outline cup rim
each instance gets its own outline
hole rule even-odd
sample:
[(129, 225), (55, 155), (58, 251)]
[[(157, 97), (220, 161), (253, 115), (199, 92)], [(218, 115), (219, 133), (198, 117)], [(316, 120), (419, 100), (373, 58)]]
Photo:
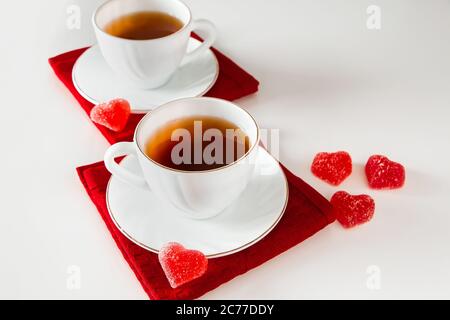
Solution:
[[(251, 114), (247, 111), (241, 107), (234, 103), (227, 100), (217, 98), (209, 97), (194, 97), (192, 98), (183, 98), (174, 100), (164, 104), (156, 108), (152, 111), (148, 113), (141, 119), (136, 127), (135, 132), (133, 137), (133, 141), (140, 153), (148, 160), (159, 167), (163, 169), (177, 173), (192, 174), (205, 174), (219, 171), (227, 169), (240, 163), (247, 159), (260, 144), (260, 129), (257, 122)], [(231, 163), (221, 167), (213, 169), (208, 170), (196, 171), (190, 171), (175, 169), (165, 166), (154, 160), (145, 153), (142, 149), (138, 142), (138, 138), (139, 132), (143, 124), (147, 119), (151, 117), (154, 112), (161, 109), (169, 106), (173, 103), (185, 101), (196, 100), (198, 99), (207, 100), (218, 102), (225, 102), (234, 106), (242, 111), (249, 116), (253, 123), (256, 129), (256, 139), (250, 148), (242, 157), (235, 161)]]
[(155, 42), (160, 40), (164, 40), (175, 36), (187, 29), (187, 27), (191, 24), (192, 20), (192, 13), (190, 8), (181, 0), (170, 0), (173, 1), (178, 1), (181, 5), (185, 7), (189, 14), (189, 18), (182, 28), (175, 32), (166, 36), (152, 39), (129, 39), (111, 35), (102, 29), (97, 23), (96, 18), (100, 10), (105, 6), (114, 1), (121, 1), (119, 0), (107, 0), (96, 8), (91, 18), (93, 26), (96, 30), (109, 37), (114, 39), (126, 41), (137, 42), (151, 42), (149, 41)]

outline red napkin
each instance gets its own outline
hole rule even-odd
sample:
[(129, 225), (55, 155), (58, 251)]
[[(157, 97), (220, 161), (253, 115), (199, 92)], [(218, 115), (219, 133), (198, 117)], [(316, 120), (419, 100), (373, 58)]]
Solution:
[[(248, 95), (258, 91), (259, 82), (253, 77), (227, 57), (214, 48), (212, 49), (218, 60), (219, 64), (219, 76), (215, 84), (205, 96), (220, 98), (228, 100), (234, 100)], [(78, 58), (87, 48), (80, 49), (68, 52), (49, 59), (49, 63), (58, 77), (70, 91), (77, 100), (83, 109), (89, 114), (94, 105), (82, 97), (76, 90), (72, 81), (72, 71), (74, 64)], [(142, 114), (132, 114), (126, 128), (121, 133), (116, 133), (100, 125), (96, 125), (101, 132), (111, 144), (121, 141), (131, 141), (133, 137), (135, 127), (142, 117)], [(194, 38), (201, 39), (197, 36), (193, 35)]]
[(121, 252), (150, 298), (156, 300), (170, 300), (174, 299), (185, 300), (195, 299), (238, 276), (262, 264), (305, 240), (335, 220), (329, 202), (310, 186), (283, 167), (289, 183), (289, 201), (283, 218), (274, 230), (262, 240), (244, 251), (225, 257), (209, 260), (208, 271), (204, 276), (176, 289), (171, 288), (158, 261), (157, 255), (143, 249), (126, 238), (115, 226), (109, 215), (106, 204), (105, 196), (107, 184), (110, 176), (103, 163), (103, 161), (76, 169), (85, 188), (101, 215)]

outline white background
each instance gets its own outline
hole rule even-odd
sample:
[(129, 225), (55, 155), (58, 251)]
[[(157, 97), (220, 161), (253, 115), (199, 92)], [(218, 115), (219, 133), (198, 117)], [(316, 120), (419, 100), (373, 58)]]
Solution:
[[(354, 0), (350, 1), (318, 0), (189, 0), (194, 16), (214, 20), (220, 34), (216, 46), (261, 80), (260, 93), (238, 101), (254, 115), (263, 128), (281, 128), (281, 159), (287, 167), (313, 185), (328, 198), (337, 190), (315, 179), (308, 170), (312, 158), (319, 151), (347, 150), (353, 155), (356, 173), (339, 188), (355, 193), (370, 193), (377, 202), (376, 216), (372, 222), (349, 232), (335, 224), (283, 255), (207, 294), (206, 299), (335, 298), (450, 298), (450, 149), (450, 0)], [(0, 12), (1, 47), (0, 56), (1, 154), (0, 161), (0, 298), (56, 298), (60, 299), (99, 298), (147, 299), (146, 295), (116, 247), (103, 222), (85, 193), (75, 173), (75, 167), (101, 160), (108, 145), (69, 93), (55, 77), (47, 63), (47, 57), (94, 43), (90, 16), (100, 0), (5, 1)], [(389, 192), (374, 192), (366, 187), (362, 167), (369, 156), (376, 153), (385, 154), (407, 166), (408, 180), (405, 189)], [(373, 3), (382, 9), (382, 27), (380, 31), (366, 29), (366, 8)], [(70, 30), (66, 27), (67, 9), (72, 3), (81, 7), (81, 30)], [(367, 267), (376, 265), (381, 272), (381, 290), (370, 290), (367, 286)], [(81, 289), (72, 291), (67, 288), (68, 268), (73, 264), (81, 270)]]

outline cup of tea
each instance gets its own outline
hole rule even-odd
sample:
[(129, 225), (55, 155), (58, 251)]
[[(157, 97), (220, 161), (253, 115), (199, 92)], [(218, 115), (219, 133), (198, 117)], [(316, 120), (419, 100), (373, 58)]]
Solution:
[[(187, 63), (199, 56), (211, 47), (216, 37), (216, 30), (213, 24), (206, 20), (193, 20), (190, 10), (184, 3), (178, 0), (109, 0), (103, 4), (94, 12), (92, 20), (99, 47), (105, 60), (114, 71), (125, 79), (142, 88), (149, 89), (160, 87), (166, 83), (182, 63)], [(202, 31), (206, 35), (203, 44), (191, 52), (187, 53), (187, 48), (190, 35), (193, 30)]]
[[(223, 211), (239, 197), (246, 188), (254, 170), (260, 136), (257, 122), (243, 109), (228, 101), (212, 98), (188, 98), (171, 102), (157, 108), (143, 118), (136, 128), (133, 142), (121, 142), (110, 147), (105, 154), (104, 160), (106, 167), (111, 174), (121, 180), (134, 186), (150, 190), (161, 199), (169, 202), (193, 219), (204, 219), (212, 217)], [(142, 170), (142, 176), (129, 171), (115, 162), (115, 158), (124, 155), (136, 155)]]

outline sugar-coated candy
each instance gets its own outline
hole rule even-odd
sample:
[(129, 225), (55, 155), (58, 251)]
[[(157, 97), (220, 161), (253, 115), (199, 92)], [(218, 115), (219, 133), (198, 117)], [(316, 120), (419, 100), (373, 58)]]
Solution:
[(159, 261), (166, 276), (172, 288), (176, 288), (202, 276), (206, 272), (208, 265), (208, 261), (204, 254), (199, 251), (186, 249), (181, 244), (172, 242), (165, 245), (161, 249), (158, 255)]
[(375, 202), (370, 196), (366, 195), (352, 195), (348, 193), (343, 191), (339, 191), (333, 195), (330, 202), (331, 202), (335, 216), (342, 226), (346, 228), (351, 228), (369, 221), (372, 219), (375, 211)]
[(115, 99), (108, 102), (99, 104), (97, 105), (91, 110), (90, 115), (91, 120), (96, 123), (104, 126), (113, 131), (118, 132), (122, 131), (126, 125), (131, 112), (130, 103), (124, 99)]
[(311, 168), (312, 173), (319, 178), (331, 184), (336, 186), (341, 184), (347, 177), (351, 175), (352, 171), (352, 160), (350, 155), (347, 152), (341, 151), (334, 153), (327, 153), (325, 152), (317, 154), (312, 163)]
[(365, 167), (366, 176), (368, 181), (369, 186), (373, 189), (397, 189), (402, 187), (405, 183), (406, 175), (404, 166), (400, 164), (390, 160), (386, 157), (381, 155), (375, 155), (370, 157)]

